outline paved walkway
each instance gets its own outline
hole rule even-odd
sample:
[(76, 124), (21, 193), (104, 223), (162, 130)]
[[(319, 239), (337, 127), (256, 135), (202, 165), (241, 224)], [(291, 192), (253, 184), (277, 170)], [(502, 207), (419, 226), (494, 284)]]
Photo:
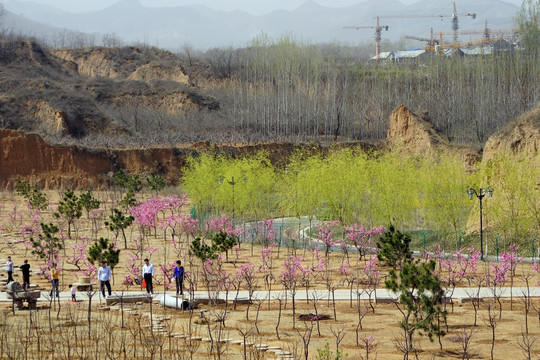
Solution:
[[(323, 289), (315, 290), (308, 290), (307, 295), (305, 288), (298, 288), (295, 297), (296, 300), (305, 300), (308, 295), (310, 299), (315, 296), (320, 299), (325, 299), (333, 296), (328, 291)], [(497, 294), (504, 298), (510, 298), (511, 294), (515, 299), (521, 297), (528, 292), (525, 287), (514, 287), (511, 292), (509, 287), (496, 288)], [(455, 300), (467, 299), (478, 296), (478, 288), (456, 288), (452, 296)], [(271, 291), (270, 294), (266, 291), (256, 291), (253, 295), (253, 299), (267, 300), (269, 295), (271, 299), (285, 298), (284, 291)], [(390, 300), (397, 299), (398, 295), (387, 290), (381, 288), (376, 290), (376, 295), (372, 294), (372, 298), (375, 297), (380, 300)], [(350, 300), (350, 290), (342, 289), (337, 289), (334, 294), (336, 300)], [(493, 297), (493, 288), (481, 288), (479, 294), (480, 298), (486, 298)], [(208, 299), (208, 292), (204, 291), (196, 291), (194, 295), (196, 299)], [(531, 297), (540, 297), (540, 287), (531, 287), (529, 290)], [(88, 297), (86, 292), (78, 292), (76, 296), (78, 301), (87, 301)], [(8, 298), (6, 292), (0, 292), (0, 302), (11, 302), (12, 300)], [(71, 294), (68, 292), (60, 292), (60, 300), (71, 300)], [(238, 300), (243, 300), (248, 299), (248, 291), (240, 291), (238, 294)], [(38, 301), (50, 301), (49, 292), (45, 290)], [(96, 292), (92, 299), (96, 303), (104, 300), (100, 293)], [(154, 301), (160, 301), (163, 296), (164, 292), (156, 292), (154, 295)], [(136, 295), (145, 295), (147, 292), (134, 291), (130, 291), (123, 294)], [(229, 301), (233, 301), (236, 295), (234, 290), (229, 293)], [(360, 290), (361, 298), (367, 300), (369, 296)], [(219, 298), (225, 300), (225, 292), (219, 292)], [(356, 300), (356, 290), (353, 288), (352, 298)], [(113, 295), (121, 296), (121, 292), (117, 292), (113, 291)], [(174, 292), (167, 292), (168, 295), (174, 295)], [(290, 299), (290, 293), (286, 296)]]

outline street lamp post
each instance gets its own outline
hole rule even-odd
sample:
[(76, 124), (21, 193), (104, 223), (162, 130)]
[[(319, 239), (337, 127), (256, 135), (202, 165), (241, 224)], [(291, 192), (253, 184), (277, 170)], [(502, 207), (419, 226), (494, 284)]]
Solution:
[[(234, 222), (235, 216), (235, 185), (239, 182), (235, 180), (234, 176), (231, 177), (231, 180), (226, 179), (223, 175), (218, 178), (218, 181), (220, 185), (222, 184), (224, 179), (232, 186), (232, 218)], [(247, 181), (247, 178), (243, 176), (243, 181), (244, 185)]]
[(483, 237), (483, 222), (482, 201), (487, 193), (488, 197), (492, 197), (493, 195), (493, 189), (490, 187), (485, 188), (487, 189), (480, 188), (478, 192), (475, 189), (471, 188), (467, 189), (469, 200), (473, 200), (473, 195), (474, 195), (479, 199), (480, 207), (480, 242), (481, 260), (483, 261), (484, 260)]

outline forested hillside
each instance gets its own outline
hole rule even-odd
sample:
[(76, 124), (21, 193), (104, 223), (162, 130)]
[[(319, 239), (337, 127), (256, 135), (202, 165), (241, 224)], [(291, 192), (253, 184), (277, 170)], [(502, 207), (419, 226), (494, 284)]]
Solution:
[(1, 71), (0, 126), (7, 128), (38, 132), (49, 142), (97, 147), (167, 146), (204, 140), (221, 143), (306, 142), (378, 141), (386, 137), (388, 116), (401, 103), (418, 112), (453, 143), (482, 148), (488, 137), (537, 103), (540, 98), (540, 63), (536, 55), (519, 51), (506, 51), (487, 56), (447, 57), (435, 53), (422, 59), (399, 62), (368, 62), (349, 55), (347, 47), (303, 44), (286, 37), (274, 41), (261, 34), (249, 47), (238, 49), (214, 49), (196, 57), (187, 47), (179, 54), (146, 47), (89, 47), (66, 49), (50, 49), (34, 41), (4, 34), (0, 44)]

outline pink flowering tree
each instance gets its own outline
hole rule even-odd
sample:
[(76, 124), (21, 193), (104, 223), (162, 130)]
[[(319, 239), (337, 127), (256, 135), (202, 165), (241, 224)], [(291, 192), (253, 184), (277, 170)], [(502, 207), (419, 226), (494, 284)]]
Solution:
[(348, 260), (344, 260), (338, 270), (341, 275), (344, 276), (343, 283), (343, 284), (347, 283), (348, 288), (350, 289), (349, 296), (350, 303), (350, 307), (352, 307), (353, 291), (354, 285), (356, 281), (356, 278), (354, 273), (352, 269), (351, 268), (350, 261)]
[(240, 265), (240, 267), (236, 274), (245, 284), (248, 290), (248, 304), (246, 312), (246, 320), (249, 321), (249, 309), (252, 302), (253, 293), (258, 287), (257, 280), (255, 275), (256, 273), (256, 269), (255, 265), (251, 262)]
[(273, 265), (273, 250), (276, 244), (271, 243), (268, 247), (261, 250), (260, 253), (261, 257), (260, 258), (260, 264), (257, 270), (258, 273), (262, 274), (265, 285), (265, 287), (268, 291), (268, 305), (270, 309), (270, 298), (272, 283), (274, 280), (273, 271), (272, 273)]
[(370, 257), (363, 267), (364, 281), (365, 286), (363, 290), (368, 296), (369, 304), (374, 314), (375, 308), (371, 299), (376, 298), (376, 289), (380, 282), (380, 269), (378, 260), (377, 256), (370, 256)]
[(156, 198), (152, 198), (147, 201), (140, 204), (136, 206), (130, 207), (129, 210), (135, 221), (140, 227), (142, 234), (146, 234), (152, 229), (156, 229), (158, 222), (158, 214), (167, 207), (163, 201), (158, 197)]
[(161, 264), (159, 267), (161, 274), (162, 272), (163, 280), (163, 284), (165, 291), (169, 290), (171, 288), (174, 271), (174, 269), (176, 266), (175, 262), (171, 262), (173, 263)]
[[(439, 264), (441, 270), (439, 273), (439, 277), (441, 281), (441, 285), (445, 288), (445, 299), (448, 299), (451, 303), (452, 308), (452, 312), (454, 311), (453, 294), (457, 285), (464, 279), (463, 269), (460, 265), (460, 261), (461, 253), (464, 249), (460, 249), (456, 254), (456, 258), (453, 258), (444, 254), (444, 251), (438, 255), (437, 260)], [(447, 300), (444, 303), (444, 310), (446, 311)]]
[(25, 255), (26, 257), (28, 251), (33, 248), (33, 244), (31, 240), (32, 237), (39, 234), (40, 232), (40, 227), (38, 222), (38, 224), (32, 223), (26, 223), (20, 227), (20, 231), (22, 236), (22, 242), (25, 248)]
[(325, 256), (328, 258), (330, 247), (337, 245), (333, 237), (335, 233), (334, 231), (335, 227), (339, 224), (339, 220), (334, 220), (317, 226), (317, 233), (314, 235), (321, 240), (325, 247)]
[(502, 287), (508, 278), (508, 274), (510, 270), (510, 262), (503, 262), (497, 263), (493, 263), (490, 268), (490, 272), (486, 274), (486, 285), (490, 287), (493, 296), (499, 305), (499, 320), (502, 316), (502, 305), (500, 299), (502, 292)]
[(134, 283), (138, 285), (142, 285), (142, 267), (144, 248), (142, 235), (132, 239), (132, 246), (133, 250), (128, 253), (128, 260), (126, 268), (129, 274), (124, 277), (124, 285), (129, 286), (133, 285)]
[(512, 292), (513, 288), (513, 282), (515, 274), (516, 269), (518, 264), (522, 259), (518, 256), (519, 246), (515, 242), (509, 246), (508, 251), (503, 253), (501, 257), (502, 262), (506, 264), (510, 275), (510, 301), (511, 311), (513, 308), (513, 296)]
[(304, 269), (304, 276), (302, 280), (306, 290), (306, 302), (309, 302), (309, 296), (308, 296), (310, 285), (312, 283), (315, 285), (319, 279), (323, 277), (325, 270), (327, 269), (324, 255), (323, 255), (319, 249), (314, 249), (312, 253), (312, 261), (311, 266)]
[(464, 254), (463, 248), (456, 253), (456, 257), (459, 268), (459, 274), (467, 280), (469, 287), (471, 284), (472, 280), (476, 277), (478, 268), (478, 262), (481, 257), (481, 251), (470, 248), (468, 255)]
[(290, 293), (292, 301), (293, 319), (293, 328), (295, 328), (295, 297), (297, 289), (298, 282), (303, 278), (306, 271), (302, 265), (303, 258), (299, 256), (291, 256), (286, 260), (284, 262), (284, 269), (281, 273), (280, 281), (285, 289), (285, 294)]
[(233, 220), (225, 216), (221, 216), (223, 217), (218, 217), (207, 220), (205, 224), (205, 229), (207, 233), (207, 236), (212, 236), (218, 233), (222, 232), (226, 234), (234, 236), (238, 238), (243, 232), (242, 228), (234, 226)]
[(372, 229), (368, 229), (358, 224), (354, 224), (344, 228), (345, 236), (349, 243), (353, 245), (356, 248), (359, 255), (359, 259), (361, 259), (365, 256), (368, 251), (371, 252), (375, 247), (373, 241), (373, 236), (381, 236), (386, 229), (384, 226), (374, 227)]
[(260, 242), (263, 247), (267, 247), (275, 241), (277, 233), (276, 229), (273, 227), (274, 219), (263, 219), (257, 223), (257, 237), (260, 241)]
[(88, 276), (91, 280), (95, 281), (97, 278), (97, 272), (98, 268), (94, 264), (88, 260), (88, 249), (89, 239), (87, 235), (81, 237), (80, 241), (73, 244), (71, 248), (72, 252), (67, 258), (66, 262), (78, 268), (73, 273), (74, 277)]
[(172, 244), (176, 252), (179, 257), (181, 256), (182, 248), (182, 243), (181, 239), (183, 234), (185, 236), (188, 243), (192, 240), (199, 231), (199, 220), (191, 218), (191, 216), (180, 215), (172, 214), (167, 217), (159, 224), (159, 228), (164, 230), (165, 234), (167, 229), (171, 230), (170, 231)]
[(356, 278), (359, 282), (360, 278), (360, 266), (359, 262), (368, 252), (372, 253), (373, 251), (377, 249), (373, 242), (373, 236), (381, 236), (386, 230), (385, 226), (373, 227), (372, 229), (368, 229), (358, 224), (354, 224), (343, 228), (345, 237), (349, 243), (353, 245), (357, 250), (358, 254), (356, 265)]
[(21, 226), (23, 222), (23, 215), (22, 210), (18, 209), (18, 205), (16, 202), (14, 205), (13, 203), (12, 211), (8, 212), (8, 223), (10, 226), (7, 231), (11, 231), (11, 230)]
[(202, 279), (204, 283), (208, 293), (209, 301), (209, 305), (217, 305), (217, 301), (219, 297), (219, 293), (223, 290), (223, 286), (226, 278), (229, 276), (223, 268), (223, 259), (222, 255), (220, 255), (214, 259), (207, 258), (203, 261), (202, 268)]

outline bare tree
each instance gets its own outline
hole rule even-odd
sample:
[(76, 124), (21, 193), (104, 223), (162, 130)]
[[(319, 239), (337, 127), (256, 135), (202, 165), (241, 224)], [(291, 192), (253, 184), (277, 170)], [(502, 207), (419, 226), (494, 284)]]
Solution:
[(304, 321), (304, 330), (301, 332), (299, 328), (295, 328), (296, 331), (301, 338), (303, 346), (304, 354), (304, 358), (305, 360), (309, 360), (309, 346), (313, 329), (313, 322), (311, 321), (308, 322)]
[(462, 359), (470, 359), (471, 354), (470, 353), (470, 347), (472, 338), (477, 332), (473, 326), (468, 327), (464, 326), (459, 334), (457, 334), (450, 340), (459, 344), (462, 349)]

